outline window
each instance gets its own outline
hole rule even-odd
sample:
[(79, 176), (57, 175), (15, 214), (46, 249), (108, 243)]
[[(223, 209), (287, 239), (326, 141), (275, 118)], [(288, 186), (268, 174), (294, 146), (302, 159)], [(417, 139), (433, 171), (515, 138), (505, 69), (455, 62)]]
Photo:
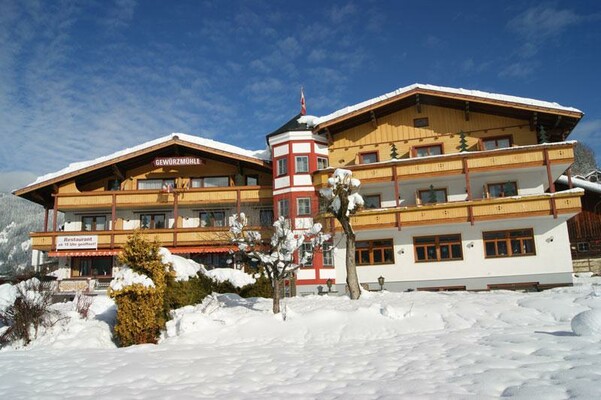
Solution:
[(226, 226), (225, 215), (225, 211), (221, 210), (214, 210), (210, 211), (201, 211), (199, 216), (200, 218), (200, 227), (222, 227)]
[(295, 172), (298, 173), (308, 173), (309, 171), (309, 163), (308, 156), (296, 156), (295, 160), (296, 166)]
[(376, 152), (367, 152), (365, 153), (360, 153), (359, 156), (359, 160), (360, 164), (368, 164), (378, 162), (378, 153)]
[(486, 150), (491, 150), (503, 148), (507, 148), (512, 146), (512, 136), (502, 136), (504, 137), (499, 137), (482, 139), (483, 149)]
[(165, 222), (165, 214), (147, 214), (140, 214), (140, 229), (162, 229), (166, 227)]
[(416, 262), (422, 262), (443, 261), (462, 260), (463, 258), (462, 254), (461, 235), (457, 234), (450, 235), (441, 235), (422, 237), (415, 237), (414, 242), (415, 256)]
[(297, 201), (297, 215), (310, 215), (311, 213), (311, 199), (309, 198), (298, 198)]
[(247, 175), (245, 178), (245, 182), (246, 186), (258, 186), (259, 184), (259, 179), (258, 175)]
[(577, 251), (580, 252), (588, 252), (590, 249), (589, 243), (587, 242), (578, 242), (577, 245)]
[(217, 176), (213, 177), (209, 177), (195, 178), (191, 179), (191, 188), (201, 188), (222, 187), (228, 187), (230, 183), (229, 181), (229, 177), (225, 176)]
[(175, 188), (175, 179), (147, 179), (145, 180), (137, 180), (137, 186), (138, 190), (163, 190), (166, 188)]
[(445, 203), (447, 200), (447, 196), (446, 189), (435, 188), (432, 186), (428, 189), (418, 191), (418, 198), (421, 204), (428, 204)]
[(324, 242), (322, 245), (323, 265), (326, 266), (333, 266), (333, 246), (331, 242)]
[(72, 260), (72, 277), (110, 277), (112, 274), (113, 257), (74, 257)]
[(82, 231), (101, 231), (107, 229), (106, 222), (106, 216), (82, 216)]
[(277, 161), (277, 175), (280, 176), (287, 175), (288, 171), (287, 166), (287, 160), (286, 158), (282, 158)]
[(328, 159), (323, 157), (317, 157), (317, 169), (323, 169), (328, 168), (329, 164)]
[(364, 201), (364, 208), (367, 209), (374, 209), (381, 208), (381, 202), (379, 193), (374, 195), (366, 195), (362, 196)]
[(260, 225), (264, 227), (268, 227), (273, 225), (273, 209), (262, 209), (259, 211), (260, 221)]
[(533, 233), (533, 229), (521, 229), (519, 230), (513, 230), (489, 232), (483, 232), (483, 239), (485, 247), (485, 252), (486, 258), (505, 257), (535, 255), (535, 250)]
[(278, 203), (278, 213), (279, 217), (289, 218), (289, 202), (286, 198), (286, 200), (279, 200)]
[(423, 157), (437, 155), (441, 155), (442, 153), (442, 145), (438, 144), (437, 145), (419, 146), (414, 147), (413, 150), (413, 156), (416, 157)]
[(393, 239), (386, 239), (384, 240), (360, 241), (356, 242), (355, 260), (357, 265), (394, 264), (394, 258)]
[(427, 117), (423, 117), (425, 118), (417, 118), (413, 120), (414, 124), (414, 127), (424, 127), (429, 126), (429, 121)]
[(511, 196), (514, 196), (518, 194), (517, 187), (517, 183), (515, 182), (509, 181), (505, 183), (488, 184), (487, 187), (489, 195), (492, 198)]
[(303, 243), (299, 249), (299, 263), (304, 259), (307, 261), (302, 265), (306, 267), (311, 267), (313, 264), (313, 247), (311, 243), (309, 242), (305, 242), (307, 243)]

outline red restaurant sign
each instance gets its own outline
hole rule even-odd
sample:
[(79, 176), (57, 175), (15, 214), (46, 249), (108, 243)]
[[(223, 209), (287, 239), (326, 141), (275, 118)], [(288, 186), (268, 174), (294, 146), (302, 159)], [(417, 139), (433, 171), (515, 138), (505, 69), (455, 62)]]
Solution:
[(179, 157), (158, 157), (153, 160), (153, 166), (157, 167), (180, 166), (200, 165), (204, 165), (205, 161), (200, 158), (196, 157), (188, 156), (183, 156)]

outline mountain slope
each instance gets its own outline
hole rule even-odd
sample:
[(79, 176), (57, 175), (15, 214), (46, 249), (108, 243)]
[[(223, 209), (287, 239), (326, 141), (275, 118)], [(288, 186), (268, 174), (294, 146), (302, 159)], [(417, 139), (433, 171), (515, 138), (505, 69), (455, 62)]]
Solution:
[(0, 193), (0, 273), (11, 271), (17, 268), (24, 268), (31, 265), (31, 247), (29, 237), (29, 232), (34, 231), (38, 231), (43, 230), (44, 212), (42, 207), (34, 203), (22, 199), (7, 193)]

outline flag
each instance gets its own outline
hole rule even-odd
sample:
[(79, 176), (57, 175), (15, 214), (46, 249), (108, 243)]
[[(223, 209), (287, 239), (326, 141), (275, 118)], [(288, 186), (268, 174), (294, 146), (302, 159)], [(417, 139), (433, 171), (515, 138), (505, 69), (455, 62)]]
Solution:
[(300, 100), (301, 108), (301, 115), (306, 115), (306, 106), (305, 99), (303, 91), (303, 89), (301, 86), (301, 96)]

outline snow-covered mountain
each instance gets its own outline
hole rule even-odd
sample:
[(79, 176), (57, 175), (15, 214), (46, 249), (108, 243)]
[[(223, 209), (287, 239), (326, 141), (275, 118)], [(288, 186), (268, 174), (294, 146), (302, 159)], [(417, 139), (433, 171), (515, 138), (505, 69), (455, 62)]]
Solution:
[(0, 193), (0, 273), (5, 273), (13, 270), (17, 268), (24, 268), (31, 265), (31, 243), (29, 237), (29, 232), (42, 230), (44, 215), (43, 207), (20, 198), (8, 193)]

